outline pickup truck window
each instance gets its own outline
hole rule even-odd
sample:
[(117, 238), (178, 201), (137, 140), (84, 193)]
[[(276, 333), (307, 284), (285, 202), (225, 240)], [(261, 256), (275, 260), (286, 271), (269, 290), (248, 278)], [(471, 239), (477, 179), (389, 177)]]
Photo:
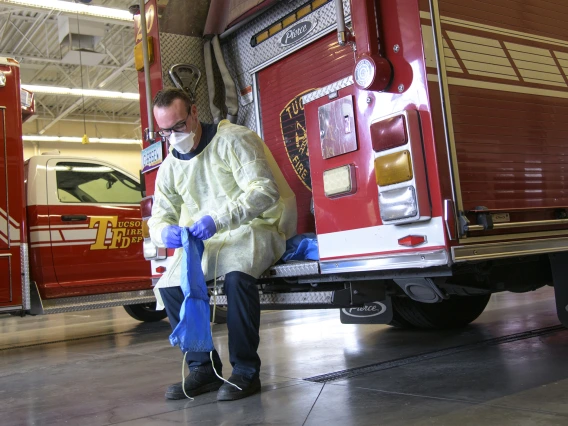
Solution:
[(62, 161), (55, 166), (57, 186), (59, 200), (63, 203), (109, 203), (138, 204), (142, 198), (139, 184), (121, 172), (106, 165), (93, 163)]

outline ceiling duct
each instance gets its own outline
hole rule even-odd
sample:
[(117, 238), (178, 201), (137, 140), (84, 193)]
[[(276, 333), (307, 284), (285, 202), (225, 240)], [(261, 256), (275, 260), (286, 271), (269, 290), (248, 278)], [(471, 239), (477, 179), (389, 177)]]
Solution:
[(82, 17), (80, 21), (76, 17), (62, 16), (58, 16), (58, 29), (59, 41), (61, 48), (62, 62), (67, 64), (93, 66), (100, 64), (106, 56), (106, 54), (96, 52), (95, 48), (105, 35), (105, 23), (89, 20)]

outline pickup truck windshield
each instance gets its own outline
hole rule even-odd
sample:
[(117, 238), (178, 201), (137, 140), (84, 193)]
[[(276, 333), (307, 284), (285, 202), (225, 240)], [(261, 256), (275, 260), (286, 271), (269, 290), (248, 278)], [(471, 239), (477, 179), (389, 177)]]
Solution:
[(102, 164), (64, 161), (66, 162), (58, 162), (55, 168), (59, 201), (66, 203), (115, 203), (138, 204), (142, 199), (139, 183), (113, 168)]

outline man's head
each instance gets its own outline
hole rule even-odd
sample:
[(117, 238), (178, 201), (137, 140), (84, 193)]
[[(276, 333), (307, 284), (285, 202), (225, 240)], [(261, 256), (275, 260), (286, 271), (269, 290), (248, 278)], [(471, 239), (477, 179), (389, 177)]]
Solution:
[(163, 89), (157, 93), (154, 99), (154, 106), (153, 108), (154, 116), (159, 127), (159, 131), (162, 136), (169, 137), (172, 132), (177, 132), (186, 133), (195, 132), (195, 138), (198, 142), (201, 135), (201, 127), (198, 118), (198, 112), (196, 106), (186, 92), (180, 89)]

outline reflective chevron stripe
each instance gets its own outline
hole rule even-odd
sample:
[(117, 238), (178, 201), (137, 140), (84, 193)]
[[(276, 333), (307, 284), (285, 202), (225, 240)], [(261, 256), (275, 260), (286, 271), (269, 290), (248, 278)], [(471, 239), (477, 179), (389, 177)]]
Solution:
[[(12, 217), (8, 217), (7, 212), (0, 208), (0, 240), (8, 245), (8, 234), (10, 237), (10, 245), (19, 245), (20, 241), (20, 225)], [(9, 234), (8, 231), (8, 225), (9, 227)]]

